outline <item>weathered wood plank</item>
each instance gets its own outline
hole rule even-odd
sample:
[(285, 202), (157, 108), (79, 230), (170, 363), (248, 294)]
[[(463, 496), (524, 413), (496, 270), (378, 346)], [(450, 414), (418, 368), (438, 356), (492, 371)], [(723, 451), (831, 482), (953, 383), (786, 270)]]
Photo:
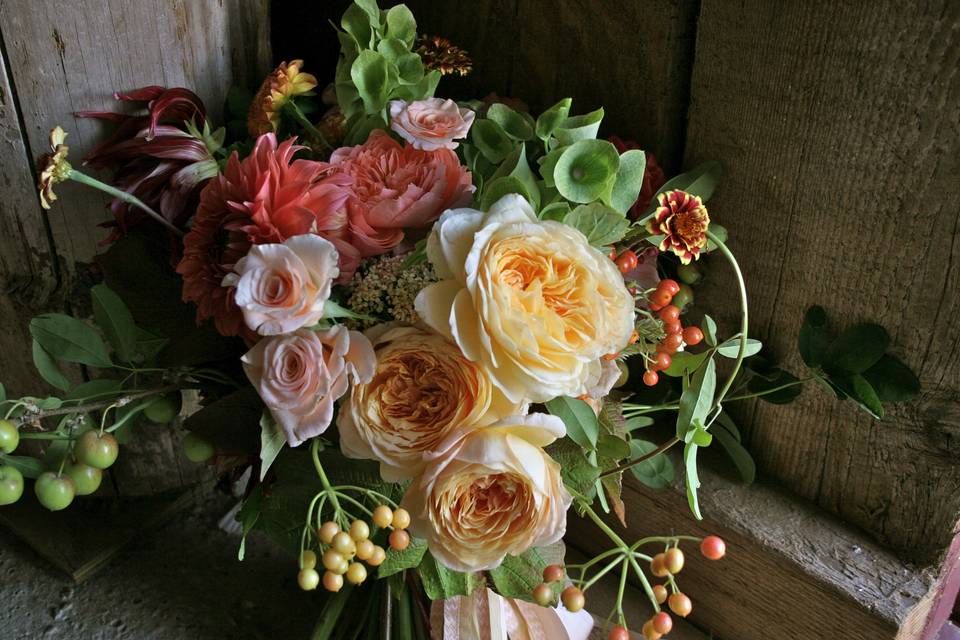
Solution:
[[(879, 540), (919, 559), (931, 560), (949, 544), (960, 510), (960, 466), (956, 465), (960, 428), (960, 295), (960, 239), (957, 201), (960, 194), (960, 4), (944, 0), (910, 3), (773, 3), (751, 0), (736, 3), (704, 0), (699, 20), (686, 155), (688, 166), (709, 158), (723, 161), (727, 173), (710, 210), (733, 233), (731, 245), (741, 258), (751, 298), (752, 330), (795, 370), (803, 371), (794, 343), (803, 313), (808, 304), (823, 303), (842, 327), (860, 321), (878, 321), (890, 330), (896, 354), (921, 374), (923, 393), (918, 401), (897, 408), (882, 422), (874, 422), (849, 403), (840, 406), (820, 388), (807, 390), (795, 404), (782, 407), (759, 403), (737, 413), (750, 428), (747, 437), (762, 473), (866, 530)], [(735, 328), (730, 273), (718, 271), (700, 298), (727, 330)]]
[[(270, 67), (268, 0), (201, 0), (196, 2), (156, 0), (124, 1), (79, 0), (75, 2), (8, 0), (0, 6), (0, 28), (3, 32), (16, 91), (23, 111), (29, 150), (36, 156), (42, 151), (49, 128), (59, 123), (69, 132), (74, 157), (79, 159), (103, 133), (103, 124), (73, 116), (79, 110), (108, 110), (116, 108), (112, 93), (150, 84), (190, 87), (203, 98), (216, 121), (227, 89), (235, 80), (257, 82)], [(95, 253), (104, 233), (95, 225), (105, 219), (104, 198), (74, 185), (62, 186), (62, 198), (51, 214), (51, 225), (58, 252), (68, 265), (88, 261)]]
[[(684, 535), (720, 535), (727, 542), (728, 556), (720, 562), (706, 561), (693, 546), (686, 546), (690, 554), (678, 582), (693, 601), (692, 624), (719, 638), (745, 640), (840, 638), (847, 640), (894, 640), (900, 626), (930, 589), (935, 577), (933, 570), (918, 570), (873, 543), (861, 533), (770, 485), (737, 485), (708, 470), (702, 470), (700, 500), (705, 520), (698, 522), (690, 515), (681, 487), (660, 491), (645, 489), (629, 479), (623, 492), (629, 526), (624, 539), (633, 540), (646, 536), (674, 533)], [(587, 552), (596, 553), (610, 547), (591, 522), (570, 518), (567, 538)], [(624, 529), (611, 518), (609, 523), (621, 534)]]

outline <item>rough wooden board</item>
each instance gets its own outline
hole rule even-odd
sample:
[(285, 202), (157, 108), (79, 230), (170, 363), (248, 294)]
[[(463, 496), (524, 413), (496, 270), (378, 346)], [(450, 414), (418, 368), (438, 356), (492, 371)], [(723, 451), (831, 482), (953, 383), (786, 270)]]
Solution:
[[(782, 407), (761, 403), (737, 409), (761, 473), (870, 532), (876, 539), (918, 559), (932, 561), (948, 545), (960, 512), (960, 405), (956, 401), (960, 388), (960, 218), (957, 205), (960, 191), (960, 4), (947, 0), (913, 3), (788, 3), (703, 1), (699, 22), (687, 144), (687, 165), (716, 158), (726, 166), (723, 182), (710, 207), (713, 217), (732, 231), (731, 246), (742, 261), (751, 300), (751, 330), (795, 371), (803, 371), (794, 343), (805, 307), (821, 302), (842, 327), (860, 321), (878, 321), (890, 330), (894, 352), (922, 375), (923, 393), (919, 400), (893, 410), (883, 422), (875, 422), (849, 403), (841, 405), (820, 388), (807, 390), (795, 404)], [(729, 270), (720, 267), (698, 296), (726, 331), (733, 331), (736, 310)]]
[[(748, 487), (730, 482), (709, 470), (701, 470), (700, 504), (706, 519), (699, 523), (690, 515), (681, 488), (654, 492), (628, 480), (624, 493), (629, 528), (625, 538), (629, 541), (650, 535), (720, 535), (728, 542), (728, 557), (717, 563), (706, 561), (689, 542), (682, 547), (689, 552), (687, 563), (679, 578), (680, 587), (693, 601), (692, 623), (707, 632), (739, 640), (806, 640), (812, 638), (843, 638), (847, 640), (894, 640), (899, 625), (932, 585), (935, 572), (906, 565), (856, 531), (775, 488), (761, 484)], [(568, 527), (568, 540), (575, 540), (586, 552), (597, 553), (609, 546), (592, 523), (572, 518)]]
[(547, 3), (536, 0), (484, 0), (480, 2), (441, 3), (416, 0), (407, 3), (414, 12), (421, 32), (444, 36), (466, 49), (474, 60), (474, 73), (464, 79), (450, 78), (442, 85), (459, 97), (481, 97), (492, 91), (526, 101), (535, 114), (567, 96), (574, 98), (574, 113), (585, 113), (602, 105), (606, 113), (602, 132), (636, 139), (669, 167), (677, 167), (682, 153), (686, 105), (697, 2), (690, 0), (655, 0), (612, 5), (605, 0), (563, 0)]
[[(216, 123), (226, 92), (233, 81), (256, 83), (269, 68), (269, 4), (267, 0), (140, 0), (79, 0), (67, 3), (50, 0), (8, 0), (0, 4), (0, 21), (15, 89), (23, 111), (30, 155), (42, 153), (50, 127), (60, 123), (71, 135), (72, 156), (78, 160), (104, 132), (102, 123), (73, 117), (74, 111), (116, 109), (113, 92), (153, 84), (190, 87), (203, 98)], [(68, 265), (90, 261), (105, 233), (95, 225), (107, 217), (104, 198), (78, 185), (67, 184), (60, 188), (61, 199), (51, 214), (51, 224), (58, 253)]]

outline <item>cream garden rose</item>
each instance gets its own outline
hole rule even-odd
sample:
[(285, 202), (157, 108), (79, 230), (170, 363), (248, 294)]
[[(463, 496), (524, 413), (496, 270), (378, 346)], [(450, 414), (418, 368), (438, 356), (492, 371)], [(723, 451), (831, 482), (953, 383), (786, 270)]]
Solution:
[(476, 115), (471, 109), (459, 108), (455, 101), (449, 99), (433, 98), (408, 103), (400, 100), (391, 101), (389, 106), (392, 130), (418, 150), (431, 151), (443, 148), (454, 149), (458, 146), (457, 139), (466, 138)]
[(314, 324), (322, 317), (325, 303), (329, 297), (333, 280), (339, 275), (338, 252), (331, 242), (317, 235), (305, 234), (292, 237), (281, 244), (262, 244), (251, 247), (247, 255), (236, 262), (233, 272), (224, 277), (222, 285), (235, 287), (234, 298), (244, 317), (244, 321), (250, 329), (262, 335), (276, 335), (290, 332)]
[(541, 402), (563, 395), (578, 396), (586, 393), (601, 380), (601, 356), (619, 351), (627, 344), (634, 328), (634, 301), (613, 261), (589, 244), (583, 233), (557, 221), (538, 221), (531, 207), (520, 195), (510, 194), (500, 199), (487, 213), (471, 209), (456, 209), (445, 212), (435, 225), (427, 241), (427, 254), (442, 280), (423, 289), (416, 299), (416, 310), (426, 324), (455, 341), (468, 359), (483, 364), (496, 385), (511, 399)]
[(562, 483), (559, 466), (542, 448), (566, 434), (563, 422), (555, 416), (536, 413), (525, 416), (513, 416), (462, 435), (452, 434), (427, 456), (424, 472), (408, 488), (401, 504), (412, 516), (410, 533), (427, 540), (430, 551), (439, 562), (456, 571), (481, 571), (498, 567), (507, 554), (518, 555), (533, 547), (552, 544), (562, 538), (566, 527), (566, 513), (573, 500)]
[(289, 334), (262, 339), (242, 358), (245, 373), (284, 432), (290, 445), (297, 446), (308, 439), (321, 434), (328, 428), (333, 416), (334, 402), (347, 392), (351, 377), (354, 384), (362, 384), (370, 381), (374, 371), (375, 357), (372, 345), (362, 333), (347, 330), (342, 324), (320, 331), (302, 329)]
[(376, 350), (376, 369), (370, 382), (354, 386), (347, 401), (342, 404), (337, 421), (342, 452), (349, 457), (379, 460), (382, 478), (394, 482), (414, 477), (424, 469), (423, 453), (434, 450), (451, 433), (468, 431), (507, 416), (526, 412), (526, 404), (509, 401), (491, 382), (482, 368), (465, 358), (455, 344), (435, 333), (416, 328), (378, 326), (367, 332)]

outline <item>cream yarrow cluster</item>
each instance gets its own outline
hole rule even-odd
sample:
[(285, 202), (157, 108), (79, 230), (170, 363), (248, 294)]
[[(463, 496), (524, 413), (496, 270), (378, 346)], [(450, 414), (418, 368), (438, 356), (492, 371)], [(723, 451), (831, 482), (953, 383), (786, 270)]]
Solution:
[[(420, 320), (414, 308), (414, 301), (418, 293), (426, 286), (438, 280), (431, 265), (426, 262), (412, 266), (405, 266), (407, 255), (386, 255), (371, 259), (354, 277), (350, 284), (352, 293), (348, 303), (349, 308), (356, 313), (373, 317), (389, 317), (401, 323), (412, 325)], [(366, 328), (376, 323), (375, 319), (368, 321), (358, 321), (359, 326)]]

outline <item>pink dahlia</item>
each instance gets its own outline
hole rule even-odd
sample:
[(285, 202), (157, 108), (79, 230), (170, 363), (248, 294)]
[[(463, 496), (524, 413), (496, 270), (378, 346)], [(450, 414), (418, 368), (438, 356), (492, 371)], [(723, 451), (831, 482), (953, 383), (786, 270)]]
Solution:
[[(645, 150), (646, 162), (642, 186), (637, 199), (628, 212), (628, 217), (634, 220), (639, 219), (646, 210), (655, 194), (666, 182), (665, 174), (652, 153)], [(609, 139), (621, 154), (628, 150), (640, 149), (639, 145), (631, 140), (624, 140), (613, 134)]]
[[(115, 99), (142, 107), (146, 111), (135, 115), (109, 112), (82, 112), (77, 115), (118, 123), (116, 130), (84, 157), (84, 165), (97, 169), (108, 169), (114, 172), (111, 182), (118, 188), (135, 196), (156, 210), (173, 225), (181, 227), (195, 210), (204, 183), (219, 172), (218, 165), (212, 154), (223, 142), (219, 134), (211, 133), (205, 121), (205, 107), (199, 96), (186, 89), (149, 86), (126, 93), (114, 93)], [(113, 199), (109, 206), (115, 220), (105, 225), (115, 229), (107, 241), (115, 240), (130, 228), (151, 220), (141, 209), (119, 199)]]
[(223, 173), (210, 181), (200, 194), (200, 202), (190, 232), (184, 237), (184, 253), (177, 270), (184, 278), (183, 300), (196, 303), (198, 323), (212, 317), (218, 330), (224, 336), (244, 333), (243, 316), (234, 299), (234, 289), (222, 286), (223, 277), (232, 272), (237, 261), (246, 255), (252, 244), (281, 243), (291, 237), (313, 232), (331, 241), (338, 249), (342, 282), (351, 278), (359, 261), (359, 254), (346, 240), (347, 218), (345, 204), (348, 194), (345, 186), (349, 181), (340, 176), (324, 177), (324, 169), (320, 162), (292, 158), (301, 148), (292, 138), (279, 144), (273, 133), (259, 137), (251, 154), (241, 161), (235, 152), (230, 158)]
[(647, 231), (653, 235), (664, 235), (663, 239), (658, 247), (660, 251), (673, 251), (684, 265), (699, 258), (700, 253), (707, 243), (706, 233), (710, 221), (707, 209), (700, 198), (681, 190), (672, 190), (658, 195), (658, 206), (652, 218), (647, 224)]
[(456, 154), (448, 149), (424, 151), (399, 143), (383, 130), (374, 130), (364, 144), (337, 149), (325, 165), (336, 175), (349, 176), (352, 182), (347, 207), (351, 242), (364, 257), (382, 254), (397, 246), (404, 239), (404, 229), (427, 229), (444, 210), (468, 204), (475, 189), (470, 172), (460, 164)]

